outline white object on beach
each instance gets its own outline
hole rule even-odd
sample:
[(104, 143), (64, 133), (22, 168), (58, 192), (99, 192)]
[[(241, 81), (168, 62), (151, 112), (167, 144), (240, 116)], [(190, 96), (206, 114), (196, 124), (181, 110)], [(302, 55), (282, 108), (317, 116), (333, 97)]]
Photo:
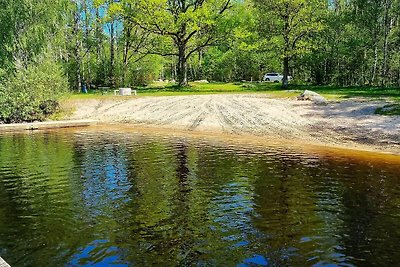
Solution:
[(327, 104), (327, 100), (324, 97), (317, 93), (312, 91), (306, 90), (296, 99), (301, 100), (309, 100), (316, 104), (321, 105), (325, 105)]
[(114, 90), (114, 95), (117, 95), (118, 94), (122, 96), (131, 96), (132, 94), (137, 95), (137, 91), (135, 90), (130, 89), (132, 88), (119, 88), (118, 90)]

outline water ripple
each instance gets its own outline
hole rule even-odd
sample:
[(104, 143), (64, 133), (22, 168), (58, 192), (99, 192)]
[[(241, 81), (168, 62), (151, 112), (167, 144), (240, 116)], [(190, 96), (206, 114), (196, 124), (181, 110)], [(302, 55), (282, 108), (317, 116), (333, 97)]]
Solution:
[(106, 266), (157, 265), (290, 266), (363, 265), (367, 262), (371, 265), (389, 265), (400, 261), (400, 254), (396, 248), (400, 239), (400, 200), (399, 165), (343, 157), (335, 158), (295, 151), (283, 147), (243, 147), (186, 138), (159, 137), (115, 132), (60, 132), (0, 135), (0, 254), (15, 266)]

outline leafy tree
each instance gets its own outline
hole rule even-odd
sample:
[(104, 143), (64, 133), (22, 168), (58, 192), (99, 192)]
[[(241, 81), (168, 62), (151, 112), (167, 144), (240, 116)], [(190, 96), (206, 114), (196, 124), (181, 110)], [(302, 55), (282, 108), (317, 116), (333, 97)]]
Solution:
[(150, 1), (144, 0), (135, 1), (131, 0), (124, 1), (129, 4), (124, 6), (124, 13), (130, 18), (132, 22), (148, 32), (160, 36), (167, 37), (174, 50), (164, 49), (156, 49), (148, 52), (154, 54), (158, 54), (164, 56), (174, 56), (178, 57), (177, 70), (178, 81), (180, 86), (186, 86), (188, 82), (187, 77), (187, 63), (189, 58), (195, 53), (208, 46), (212, 45), (219, 38), (218, 33), (219, 25), (225, 14), (231, 5), (231, 0), (154, 0)]
[(57, 41), (61, 38), (60, 33), (65, 21), (63, 15), (60, 11), (66, 8), (66, 0), (44, 0), (40, 1), (26, 0), (16, 0), (14, 1), (0, 1), (0, 23), (1, 27), (0, 38), (0, 69), (13, 71), (17, 68), (22, 68), (26, 67), (30, 61), (34, 61), (36, 56), (40, 55), (51, 44), (55, 50), (59, 47)]
[(64, 55), (65, 42), (63, 36), (63, 30), (66, 23), (66, 17), (60, 10), (68, 10), (68, 2), (64, 0), (45, 0), (41, 1), (23, 0), (15, 1), (0, 1), (0, 24), (5, 26), (0, 39), (0, 77), (0, 113), (0, 123), (42, 120), (56, 110), (58, 106), (58, 96), (68, 88), (62, 67), (59, 62)]
[(312, 42), (308, 39), (315, 33), (323, 29), (324, 25), (318, 12), (323, 12), (326, 5), (325, 1), (319, 0), (254, 0), (256, 7), (261, 11), (260, 19), (263, 24), (267, 25), (264, 30), (266, 36), (278, 49), (283, 61), (283, 76), (282, 85), (284, 88), (288, 86), (289, 64), (291, 59), (308, 51), (312, 46)]
[(366, 3), (362, 1), (336, 1), (340, 4), (328, 8), (326, 19), (326, 28), (313, 36), (314, 48), (296, 64), (309, 67), (311, 79), (318, 84), (333, 84), (342, 86), (359, 85), (383, 85), (398, 84), (398, 65), (396, 59), (398, 48), (396, 44), (396, 27), (399, 23), (399, 14), (396, 10), (396, 1), (387, 1), (374, 1)]

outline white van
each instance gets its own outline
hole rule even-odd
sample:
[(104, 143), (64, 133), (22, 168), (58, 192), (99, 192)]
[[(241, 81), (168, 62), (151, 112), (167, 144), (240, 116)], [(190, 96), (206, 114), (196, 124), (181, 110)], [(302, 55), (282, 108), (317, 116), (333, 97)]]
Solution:
[[(283, 75), (278, 73), (268, 73), (264, 75), (264, 79), (263, 80), (267, 82), (281, 82), (283, 78)], [(288, 81), (292, 80), (292, 77), (290, 76), (288, 76)]]

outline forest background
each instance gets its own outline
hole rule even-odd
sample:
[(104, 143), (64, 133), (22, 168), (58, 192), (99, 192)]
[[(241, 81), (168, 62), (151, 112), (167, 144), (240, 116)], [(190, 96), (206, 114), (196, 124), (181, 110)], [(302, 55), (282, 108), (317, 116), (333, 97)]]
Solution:
[(400, 87), (400, 0), (186, 0), (0, 0), (0, 123), (39, 120), (54, 112), (58, 105), (57, 100), (64, 92), (103, 87), (112, 88), (142, 86), (159, 79), (173, 81), (180, 87), (186, 87), (189, 81), (204, 80), (220, 82), (249, 81), (261, 81), (266, 72), (280, 72), (284, 74), (283, 87), (288, 87), (287, 76), (292, 75), (293, 83), (315, 85)]

